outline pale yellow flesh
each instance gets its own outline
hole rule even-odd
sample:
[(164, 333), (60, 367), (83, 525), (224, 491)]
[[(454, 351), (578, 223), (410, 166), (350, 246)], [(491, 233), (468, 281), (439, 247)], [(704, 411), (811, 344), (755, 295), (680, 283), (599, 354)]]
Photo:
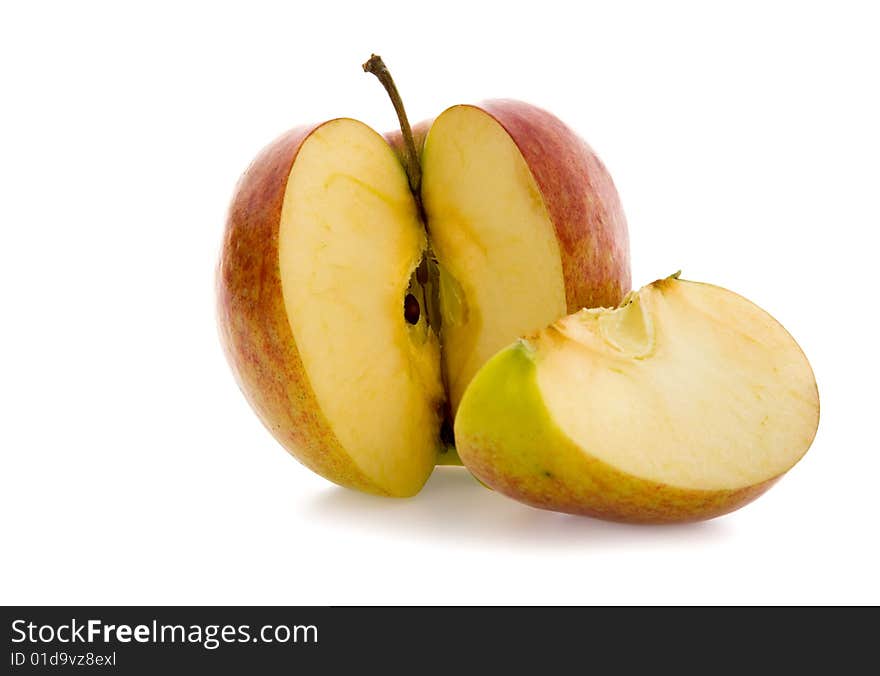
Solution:
[(517, 337), (539, 329), (567, 313), (560, 253), (555, 233), (534, 178), (511, 137), (490, 115), (476, 108), (457, 105), (438, 117), (429, 131), (422, 157), (423, 176), (422, 196), (434, 251), (446, 275), (441, 280), (442, 335), (445, 373), (450, 403), (454, 412), (469, 381), (488, 358)]
[(365, 125), (343, 118), (321, 125), (302, 145), (288, 181), (282, 211), (279, 239), (281, 281), (287, 315), (307, 376), (321, 410), (337, 440), (365, 475), (392, 495), (414, 495), (428, 477), (436, 460), (439, 423), (437, 409), (443, 399), (438, 342), (422, 321), (411, 327), (403, 317), (403, 300), (411, 274), (426, 247), (426, 237), (402, 168), (386, 141)]
[(617, 310), (583, 311), (559, 321), (540, 338), (536, 355), (539, 388), (552, 419), (584, 452), (623, 472), (656, 482), (687, 489), (735, 489), (760, 483), (789, 470), (809, 447), (818, 424), (819, 403), (813, 372), (801, 350), (785, 329), (763, 310), (732, 292), (711, 285), (665, 279), (642, 289), (632, 303)]

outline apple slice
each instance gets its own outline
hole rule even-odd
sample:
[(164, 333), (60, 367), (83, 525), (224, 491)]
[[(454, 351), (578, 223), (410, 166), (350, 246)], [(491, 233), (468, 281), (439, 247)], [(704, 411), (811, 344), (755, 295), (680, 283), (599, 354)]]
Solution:
[(581, 310), (506, 348), (482, 367), (465, 392), (455, 422), (456, 447), (463, 462), (484, 484), (534, 507), (617, 520), (650, 523), (688, 521), (711, 518), (739, 508), (764, 492), (802, 457), (813, 441), (819, 418), (818, 392), (810, 365), (794, 339), (771, 316), (747, 300), (720, 287), (672, 278), (657, 281), (632, 294), (616, 309)]
[(439, 344), (420, 311), (408, 316), (404, 306), (410, 280), (426, 249), (426, 237), (402, 166), (384, 138), (362, 123), (340, 118), (306, 130), (293, 130), (265, 150), (242, 181), (230, 212), (219, 275), (220, 324), (229, 359), (246, 396), (269, 429), (307, 466), (339, 483), (379, 494), (405, 496), (417, 493), (433, 469), (438, 451), (439, 410), (445, 399), (440, 374)]

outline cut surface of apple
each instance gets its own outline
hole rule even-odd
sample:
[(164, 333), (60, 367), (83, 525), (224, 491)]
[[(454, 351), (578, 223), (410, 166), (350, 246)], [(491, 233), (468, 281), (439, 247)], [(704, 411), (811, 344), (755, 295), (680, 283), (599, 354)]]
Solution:
[(811, 444), (818, 425), (819, 401), (812, 369), (796, 342), (778, 322), (751, 302), (718, 286), (666, 278), (632, 293), (619, 308), (582, 310), (501, 351), (482, 367), (466, 391), (454, 426), (460, 458), (479, 479), (497, 490), (536, 507), (635, 522), (689, 521), (714, 517), (737, 508), (757, 497), (801, 458)]
[(472, 106), (455, 106), (439, 116), (428, 133), (422, 157), (423, 176), (422, 195), (435, 254), (443, 274), (440, 283), (440, 295), (445, 374), (452, 412), (456, 410), (461, 395), (477, 368), (514, 337), (533, 332), (566, 314), (565, 282), (556, 234), (535, 179), (512, 138), (492, 116)]
[(288, 180), (280, 219), (279, 252), (281, 288), (291, 329), (319, 407), (338, 441), (365, 475), (392, 494), (412, 494), (420, 488), (436, 461), (439, 411), (444, 399), (439, 368), (439, 345), (421, 313), (415, 325), (405, 321), (403, 305), (410, 278), (422, 258), (427, 240), (402, 168), (383, 137), (356, 120), (340, 119), (321, 125), (304, 141)]
[(581, 306), (619, 302), (630, 287), (627, 228), (613, 182), (590, 148), (552, 115), (522, 102), (503, 101), (450, 108), (428, 126), (421, 161), (421, 189), (416, 193), (397, 153), (400, 145), (352, 119), (339, 119), (287, 133), (264, 150), (241, 179), (230, 210), (217, 279), (221, 338), (241, 388), (268, 429), (299, 460), (332, 482), (393, 497), (415, 495), (437, 464), (455, 461), (441, 432), (474, 372), (499, 348)]

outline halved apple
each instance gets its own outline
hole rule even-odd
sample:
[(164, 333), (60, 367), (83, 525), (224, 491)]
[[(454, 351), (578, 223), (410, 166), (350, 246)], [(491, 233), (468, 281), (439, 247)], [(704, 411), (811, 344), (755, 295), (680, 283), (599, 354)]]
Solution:
[(617, 304), (629, 289), (629, 261), (626, 223), (611, 178), (589, 147), (552, 115), (522, 102), (503, 101), (451, 108), (425, 128), (421, 188), (416, 195), (392, 146), (396, 145), (355, 120), (341, 119), (287, 133), (262, 152), (243, 176), (231, 205), (217, 277), (221, 338), (241, 388), (267, 427), (292, 454), (318, 473), (335, 482), (374, 493), (406, 497), (419, 490), (446, 446), (439, 430), (449, 421), (469, 380), (486, 359), (509, 342), (583, 306)]
[(630, 295), (618, 308), (581, 310), (502, 350), (480, 369), (463, 396), (454, 427), (458, 452), (466, 467), (488, 486), (534, 507), (617, 520), (656, 523), (708, 519), (736, 509), (763, 493), (804, 455), (816, 434), (819, 412), (818, 392), (811, 367), (796, 342), (778, 322), (751, 302), (721, 287), (669, 278), (655, 282)]

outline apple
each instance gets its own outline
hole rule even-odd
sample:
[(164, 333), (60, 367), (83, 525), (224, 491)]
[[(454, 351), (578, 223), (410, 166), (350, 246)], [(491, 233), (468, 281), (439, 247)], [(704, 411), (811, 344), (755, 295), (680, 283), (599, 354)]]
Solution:
[(818, 427), (819, 401), (813, 371), (796, 341), (769, 314), (739, 295), (714, 285), (679, 280), (675, 276), (655, 282), (630, 295), (618, 308), (585, 309), (564, 318), (500, 351), (480, 369), (466, 390), (454, 424), (457, 450), (466, 467), (487, 486), (529, 505), (545, 509), (630, 522), (659, 523), (707, 519), (735, 510), (761, 495), (806, 453)]
[(357, 120), (342, 118), (291, 130), (261, 151), (238, 183), (230, 208), (217, 275), (218, 316), (222, 343), (241, 389), (264, 424), (289, 452), (319, 474), (339, 484), (382, 495), (409, 496), (419, 491), (437, 462), (455, 462), (455, 453), (449, 449), (451, 421), (470, 379), (488, 358), (512, 341), (584, 306), (616, 305), (630, 289), (627, 226), (614, 185), (601, 161), (579, 137), (551, 114), (522, 102), (506, 100), (451, 107), (431, 122), (410, 127), (397, 91), (382, 61), (374, 56), (365, 66), (387, 88), (401, 121), (401, 131), (385, 138)]

